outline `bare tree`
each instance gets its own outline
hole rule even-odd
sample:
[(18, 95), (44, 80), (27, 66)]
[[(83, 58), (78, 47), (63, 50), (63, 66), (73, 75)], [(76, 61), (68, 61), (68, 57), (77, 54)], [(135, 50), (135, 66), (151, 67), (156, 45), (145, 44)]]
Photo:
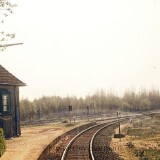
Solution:
[[(4, 19), (10, 15), (11, 14), (13, 14), (13, 7), (17, 6), (16, 4), (12, 4), (10, 1), (6, 0), (0, 0), (0, 25), (3, 25), (4, 21)], [(4, 31), (0, 31), (0, 43), (4, 43), (2, 42), (7, 41), (11, 39), (15, 38), (15, 34), (13, 33), (5, 33)], [(0, 51), (3, 51), (8, 45), (6, 44), (0, 44)]]

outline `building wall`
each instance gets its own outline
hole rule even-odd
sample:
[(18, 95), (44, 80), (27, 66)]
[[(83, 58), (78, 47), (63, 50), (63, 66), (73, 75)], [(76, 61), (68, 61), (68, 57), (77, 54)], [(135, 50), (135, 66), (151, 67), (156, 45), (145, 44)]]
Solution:
[[(0, 118), (4, 120), (5, 120), (5, 125), (8, 124), (7, 128), (3, 125), (4, 130), (6, 130), (7, 135), (9, 135), (8, 137), (12, 136), (16, 136), (21, 134), (20, 126), (19, 113), (19, 87), (15, 86), (4, 85), (0, 85), (0, 89), (6, 89), (11, 93), (10, 96), (10, 105), (11, 109), (10, 114), (2, 115), (0, 115)], [(13, 132), (9, 134), (8, 132)], [(19, 116), (16, 116), (17, 115)]]
[(20, 113), (19, 98), (19, 87), (16, 87), (14, 88), (15, 92), (15, 99), (14, 97), (15, 101), (15, 121), (16, 123), (15, 122), (16, 128), (16, 135), (21, 135), (20, 122)]

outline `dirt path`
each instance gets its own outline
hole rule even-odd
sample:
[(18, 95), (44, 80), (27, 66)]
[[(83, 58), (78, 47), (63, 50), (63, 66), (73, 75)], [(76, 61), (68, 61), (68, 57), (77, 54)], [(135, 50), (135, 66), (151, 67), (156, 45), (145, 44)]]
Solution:
[(70, 127), (65, 127), (65, 124), (59, 123), (56, 124), (50, 124), (41, 126), (23, 127), (22, 130), (22, 136), (21, 136), (17, 138), (11, 138), (11, 139), (6, 141), (7, 149), (3, 156), (0, 159), (1, 160), (36, 160), (41, 153), (47, 145), (53, 141), (56, 137), (62, 134), (68, 130), (75, 127), (76, 126), (82, 125), (82, 123), (79, 123), (74, 126)]

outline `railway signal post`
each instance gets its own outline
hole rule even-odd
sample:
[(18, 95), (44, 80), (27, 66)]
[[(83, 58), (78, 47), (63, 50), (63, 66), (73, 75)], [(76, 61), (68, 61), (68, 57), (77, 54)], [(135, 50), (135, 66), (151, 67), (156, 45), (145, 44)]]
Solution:
[(89, 106), (87, 106), (87, 116), (89, 122)]
[(72, 106), (68, 106), (69, 110), (70, 123), (71, 125), (71, 118)]
[(118, 120), (119, 118), (119, 137), (121, 133), (120, 128), (120, 112), (118, 110), (117, 115)]
[(118, 110), (117, 114), (117, 118), (119, 122), (117, 123), (119, 124), (118, 127), (118, 134), (114, 134), (114, 138), (119, 138), (121, 142), (121, 138), (125, 137), (123, 136), (125, 135), (121, 134), (120, 121), (120, 116), (121, 118), (120, 113)]

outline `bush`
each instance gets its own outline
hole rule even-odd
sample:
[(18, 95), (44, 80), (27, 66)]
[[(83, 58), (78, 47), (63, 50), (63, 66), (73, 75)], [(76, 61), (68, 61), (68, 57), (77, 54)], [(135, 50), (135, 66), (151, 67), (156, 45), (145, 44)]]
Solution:
[(6, 149), (5, 138), (4, 133), (2, 128), (0, 128), (0, 157), (3, 155)]
[(62, 123), (68, 123), (68, 121), (67, 120), (63, 120)]
[(134, 148), (134, 144), (131, 142), (129, 142), (125, 145), (129, 147), (127, 148), (131, 148), (129, 149)]

